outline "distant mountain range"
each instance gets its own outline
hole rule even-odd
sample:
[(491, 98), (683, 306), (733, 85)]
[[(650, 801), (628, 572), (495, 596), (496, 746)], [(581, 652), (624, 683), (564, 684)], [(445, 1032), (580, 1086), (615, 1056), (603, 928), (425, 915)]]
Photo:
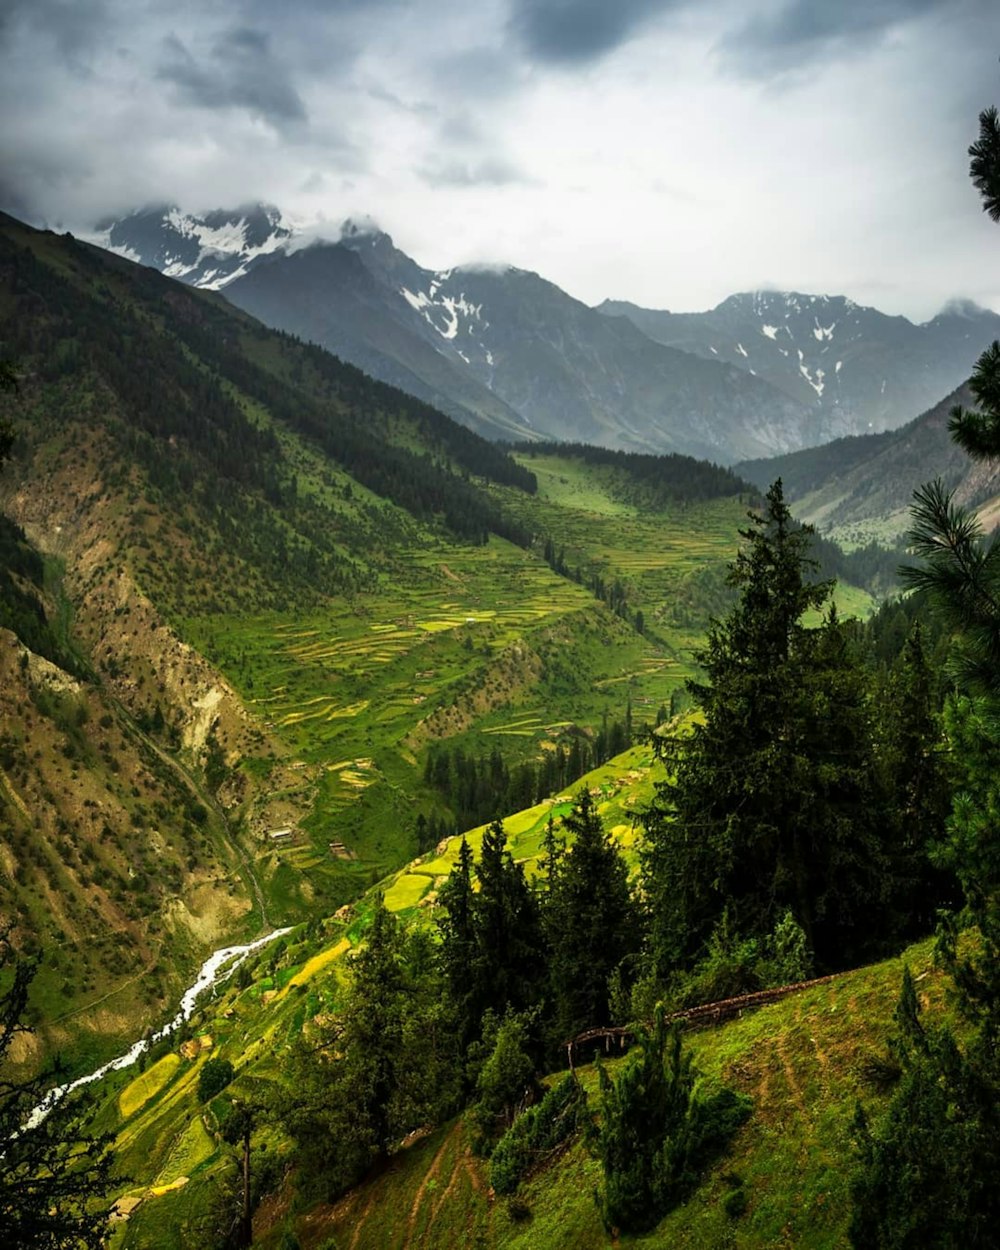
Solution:
[(624, 316), (655, 341), (710, 359), (728, 362), (767, 381), (788, 396), (812, 408), (826, 441), (848, 434), (861, 434), (897, 428), (962, 383), (982, 349), (1000, 336), (1000, 316), (969, 301), (953, 301), (935, 318), (919, 326), (900, 316), (891, 317), (842, 296), (809, 295), (793, 292), (762, 291), (733, 295), (711, 310), (703, 313), (675, 313), (645, 309), (625, 302), (605, 301), (598, 310), (612, 316)]
[(732, 296), (709, 313), (676, 314), (610, 301), (592, 309), (535, 273), (501, 265), (466, 266), (437, 272), (422, 268), (371, 222), (345, 222), (336, 241), (303, 245), (294, 228), (271, 206), (255, 205), (196, 217), (160, 205), (105, 224), (96, 240), (117, 252), (196, 286), (210, 287), (267, 324), (320, 344), (371, 374), (418, 396), (488, 437), (503, 439), (553, 438), (642, 451), (678, 451), (723, 462), (782, 454), (848, 434), (894, 428), (962, 382), (979, 352), (1000, 333), (1000, 316), (969, 304), (955, 304), (921, 327), (838, 297), (762, 292)]
[(263, 258), (287, 247), (293, 235), (293, 228), (283, 220), (280, 211), (272, 205), (252, 204), (229, 210), (218, 210), (199, 217), (183, 214), (176, 206), (162, 205), (136, 211), (119, 220), (101, 222), (92, 240), (112, 251), (197, 287), (218, 289), (246, 273)]

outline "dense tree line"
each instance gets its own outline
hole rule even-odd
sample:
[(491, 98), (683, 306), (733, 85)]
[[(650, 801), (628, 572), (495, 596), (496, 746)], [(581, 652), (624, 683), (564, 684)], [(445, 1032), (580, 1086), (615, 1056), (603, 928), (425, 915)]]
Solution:
[(900, 589), (899, 568), (905, 558), (905, 545), (900, 542), (889, 548), (873, 540), (860, 547), (847, 551), (831, 540), (813, 531), (810, 542), (812, 556), (817, 562), (821, 577), (835, 579), (867, 590), (873, 595), (884, 596)]
[(431, 846), (444, 836), (487, 823), (498, 811), (515, 812), (534, 805), (546, 797), (560, 792), (588, 772), (633, 745), (632, 709), (628, 706), (623, 718), (612, 720), (606, 715), (594, 736), (580, 731), (574, 732), (569, 746), (559, 745), (543, 753), (540, 759), (509, 765), (496, 746), (490, 753), (478, 755), (442, 742), (431, 747), (424, 766), (424, 782), (439, 792), (452, 813), (451, 828), (436, 824), (420, 842)]
[[(585, 464), (609, 467), (620, 472), (621, 478), (618, 488), (627, 502), (639, 502), (651, 509), (662, 508), (673, 502), (693, 502), (725, 497), (746, 496), (748, 500), (758, 497), (757, 489), (729, 469), (707, 461), (676, 453), (658, 455), (617, 450), (577, 443), (536, 442), (520, 444), (516, 449), (530, 458), (534, 455), (551, 455), (582, 460)], [(641, 498), (636, 496), (636, 486), (641, 489)]]
[(529, 494), (537, 493), (537, 480), (534, 474), (514, 460), (503, 448), (468, 429), (431, 406), (399, 389), (371, 378), (360, 370), (316, 346), (299, 344), (307, 365), (316, 371), (331, 395), (357, 406), (366, 399), (390, 420), (410, 422), (419, 431), (422, 441), (435, 448), (438, 455), (458, 468), (487, 481), (512, 486)]
[(580, 565), (571, 566), (566, 563), (564, 548), (557, 549), (551, 538), (545, 538), (543, 544), (543, 557), (553, 572), (587, 588), (619, 617), (630, 622), (640, 634), (645, 631), (645, 619), (641, 608), (633, 611), (629, 603), (626, 589), (619, 577), (609, 582), (597, 570), (586, 570)]
[[(858, 625), (840, 620), (830, 600), (831, 583), (814, 579), (815, 564), (808, 555), (809, 532), (792, 521), (778, 482), (769, 490), (764, 513), (753, 514), (730, 577), (739, 597), (729, 614), (711, 628), (699, 661), (706, 676), (690, 687), (705, 716), (686, 740), (666, 745), (672, 777), (661, 786), (646, 820), (647, 840), (644, 869), (649, 905), (651, 971), (658, 984), (669, 984), (707, 961), (746, 963), (745, 976), (753, 978), (752, 956), (771, 943), (786, 916), (792, 916), (821, 970), (846, 966), (891, 948), (926, 922), (947, 886), (926, 868), (928, 847), (941, 835), (948, 791), (935, 745), (939, 735), (927, 657), (918, 635), (881, 686), (876, 682)], [(916, 767), (926, 774), (917, 796), (907, 799), (907, 780)], [(826, 610), (822, 626), (808, 629), (801, 619), (810, 608)]]
[[(530, 545), (531, 535), (516, 522), (506, 517), (488, 495), (466, 478), (451, 471), (449, 457), (415, 452), (387, 438), (391, 424), (379, 402), (402, 394), (358, 374), (350, 408), (341, 401), (335, 404), (270, 373), (251, 361), (240, 344), (228, 342), (229, 335), (212, 326), (181, 320), (174, 332), (212, 360), (223, 376), (276, 417), (311, 440), (366, 487), (400, 505), (420, 520), (439, 518), (460, 538), (481, 544), (492, 531), (522, 547)], [(490, 453), (483, 453), (483, 468), (495, 472), (502, 468)], [(469, 461), (473, 460), (462, 439), (453, 441)], [(321, 349), (313, 348), (312, 364), (323, 355)], [(479, 437), (467, 431), (470, 441)], [(444, 444), (451, 452), (452, 442)]]

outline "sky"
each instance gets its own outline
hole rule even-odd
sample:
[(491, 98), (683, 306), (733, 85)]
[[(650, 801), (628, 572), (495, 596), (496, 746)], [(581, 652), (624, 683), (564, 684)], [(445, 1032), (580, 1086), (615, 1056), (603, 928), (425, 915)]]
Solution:
[(425, 267), (492, 261), (536, 270), (588, 304), (610, 297), (677, 311), (709, 308), (735, 291), (771, 288), (838, 294), (922, 321), (955, 296), (1000, 309), (1000, 229), (984, 215), (968, 176), (967, 146), (977, 137), (979, 111), (1000, 101), (1000, 2), (990, 0), (339, 0), (0, 0), (0, 207), (35, 224), (84, 234), (101, 219), (160, 201), (194, 212), (264, 199), (316, 233), (334, 235), (345, 216), (369, 216)]

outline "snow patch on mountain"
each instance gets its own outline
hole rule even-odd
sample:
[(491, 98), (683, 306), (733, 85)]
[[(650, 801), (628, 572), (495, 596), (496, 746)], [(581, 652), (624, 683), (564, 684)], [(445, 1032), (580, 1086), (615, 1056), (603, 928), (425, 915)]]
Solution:
[[(407, 302), (449, 344), (458, 338), (459, 333), (476, 338), (490, 324), (483, 319), (481, 303), (477, 304), (468, 299), (463, 291), (453, 294), (441, 294), (442, 289), (453, 278), (454, 270), (436, 272), (425, 291), (412, 291), (404, 286), (399, 288), (399, 292)], [(471, 363), (466, 353), (456, 349), (457, 355), (467, 364)], [(486, 363), (492, 366), (493, 361), (491, 354), (485, 351)]]
[(232, 210), (218, 210), (199, 216), (184, 212), (175, 205), (138, 210), (117, 221), (105, 223), (90, 236), (93, 242), (132, 261), (153, 266), (169, 276), (206, 289), (221, 289), (244, 274), (262, 257), (287, 249), (296, 229), (272, 205), (255, 204)]

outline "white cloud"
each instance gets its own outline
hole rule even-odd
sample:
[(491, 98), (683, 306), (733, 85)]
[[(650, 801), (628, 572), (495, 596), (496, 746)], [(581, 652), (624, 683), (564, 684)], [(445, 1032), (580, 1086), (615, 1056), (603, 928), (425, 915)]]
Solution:
[[(0, 61), (0, 98), (6, 122), (0, 137), (0, 190), (10, 208), (67, 228), (84, 229), (99, 217), (150, 201), (174, 200), (193, 210), (264, 199), (305, 220), (329, 223), (371, 212), (420, 262), (440, 268), (467, 261), (503, 261), (540, 272), (590, 303), (611, 296), (674, 309), (707, 307), (735, 290), (771, 285), (844, 293), (890, 310), (925, 317), (949, 296), (963, 294), (1000, 307), (1000, 232), (985, 220), (967, 177), (965, 148), (975, 135), (977, 110), (1000, 99), (1000, 9), (974, 0), (947, 6), (883, 4), (885, 22), (830, 22), (797, 54), (795, 39), (813, 29), (806, 0), (631, 5), (629, 20), (553, 56), (559, 24), (538, 26), (548, 43), (531, 45), (505, 0), (470, 7), (453, 0), (299, 2), (278, 11), (257, 0), (233, 0), (208, 7), (103, 0), (87, 9), (94, 27), (83, 34), (68, 5), (48, 0), (45, 23), (29, 4), (10, 9)], [(193, 64), (180, 74), (157, 80), (166, 47), (189, 49)], [(238, 57), (226, 56), (225, 32), (248, 31)], [(206, 78), (214, 56), (229, 77), (215, 90)], [(734, 38), (746, 37), (738, 75), (732, 72)]]

